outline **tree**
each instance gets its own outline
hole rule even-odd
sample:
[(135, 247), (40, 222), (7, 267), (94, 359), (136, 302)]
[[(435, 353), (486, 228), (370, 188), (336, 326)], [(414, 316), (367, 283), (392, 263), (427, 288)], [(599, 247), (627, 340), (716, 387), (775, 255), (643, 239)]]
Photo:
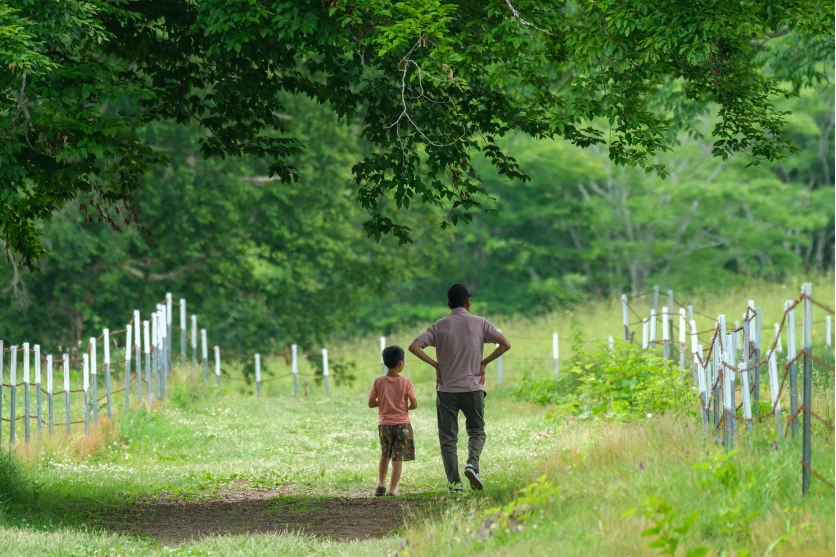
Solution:
[(793, 147), (783, 133), (786, 114), (772, 106), (783, 79), (800, 84), (822, 78), (819, 62), (797, 64), (798, 48), (781, 58), (771, 51), (770, 38), (792, 33), (808, 45), (832, 44), (833, 6), (809, 0), (681, 3), (672, 0), (536, 1), (345, 0), (323, 1), (125, 0), (5, 1), (0, 5), (1, 62), (10, 72), (0, 75), (0, 226), (8, 250), (26, 266), (46, 255), (34, 223), (79, 196), (81, 212), (118, 230), (138, 219), (133, 197), (144, 173), (168, 158), (142, 141), (141, 127), (166, 118), (203, 129), (199, 142), (204, 157), (252, 156), (265, 160), (268, 174), (287, 182), (299, 177), (293, 160), (304, 147), (283, 121), (283, 92), (301, 93), (330, 106), (341, 119), (362, 118), (362, 135), (373, 147), (353, 169), (360, 205), (370, 214), (364, 229), (375, 238), (391, 233), (403, 243), (412, 238), (398, 211), (419, 202), (445, 208), (442, 226), (470, 220), (488, 197), (471, 160), (478, 152), (505, 179), (527, 179), (525, 172), (502, 148), (498, 139), (514, 130), (539, 138), (563, 138), (578, 146), (605, 145), (613, 163), (666, 173), (653, 159), (676, 143), (677, 132), (709, 108), (719, 116), (712, 134), (714, 156), (747, 153), (753, 161), (778, 159)]

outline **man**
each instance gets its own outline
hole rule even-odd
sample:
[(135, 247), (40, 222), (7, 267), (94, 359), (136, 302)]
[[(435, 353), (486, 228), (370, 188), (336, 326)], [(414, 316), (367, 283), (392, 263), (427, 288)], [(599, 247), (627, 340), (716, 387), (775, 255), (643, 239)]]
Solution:
[[(484, 427), (485, 378), (486, 366), (510, 349), (510, 342), (485, 318), (470, 314), (471, 296), (465, 285), (455, 284), (447, 291), (448, 303), (451, 313), (431, 326), (414, 340), (409, 348), (410, 352), (436, 369), (437, 393), (436, 405), (440, 445), (450, 493), (462, 493), (457, 456), (458, 416), (459, 410), (464, 414), (466, 430), (469, 438), (467, 464), (464, 472), (470, 483), (472, 489), (480, 490), (484, 488), (479, 473), (479, 460), (486, 438)], [(484, 344), (499, 344), (489, 356), (483, 358)], [(437, 362), (428, 356), (423, 350), (430, 345), (436, 348)]]

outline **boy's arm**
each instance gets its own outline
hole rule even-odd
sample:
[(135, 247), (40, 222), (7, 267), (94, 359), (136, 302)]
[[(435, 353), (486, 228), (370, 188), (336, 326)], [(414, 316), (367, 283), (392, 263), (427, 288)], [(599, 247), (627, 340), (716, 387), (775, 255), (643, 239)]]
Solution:
[(368, 407), (371, 408), (375, 408), (379, 407), (379, 402), (376, 396), (375, 398), (370, 397), (368, 400)]
[(408, 411), (415, 410), (418, 406), (417, 398), (415, 394), (414, 387), (411, 382), (408, 385), (408, 389), (406, 394), (409, 401)]

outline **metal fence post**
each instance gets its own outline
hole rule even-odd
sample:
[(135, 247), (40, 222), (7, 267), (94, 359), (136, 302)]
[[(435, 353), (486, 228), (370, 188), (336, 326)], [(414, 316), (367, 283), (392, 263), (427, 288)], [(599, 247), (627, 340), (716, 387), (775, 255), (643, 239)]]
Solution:
[(746, 428), (749, 433), (753, 430), (752, 418), (751, 401), (749, 374), (747, 370), (748, 366), (745, 362), (741, 362), (738, 367), (741, 378), (741, 388), (743, 412), (743, 416), (746, 423)]
[(659, 303), (659, 286), (654, 286), (653, 295), (653, 306), (652, 308), (654, 313), (658, 313)]
[(803, 334), (804, 348), (803, 403), (804, 409), (802, 431), (802, 460), (804, 464), (802, 472), (802, 492), (805, 496), (809, 491), (810, 486), (811, 454), (811, 429), (812, 417), (810, 413), (812, 409), (812, 299), (812, 284), (807, 282), (804, 286), (804, 327)]
[(755, 328), (755, 337), (754, 341), (755, 345), (755, 359), (758, 364), (755, 370), (755, 398), (756, 404), (759, 408), (761, 366), (760, 363), (762, 355), (762, 321), (763, 311), (761, 307), (756, 307)]
[(770, 390), (772, 409), (777, 421), (776, 440), (779, 441), (782, 439), (782, 415), (780, 403), (779, 392), (780, 387), (778, 378), (776, 356), (775, 352), (770, 349), (768, 356), (768, 367), (770, 386)]
[(23, 343), (24, 363), (23, 361), (24, 385), (24, 439), (26, 443), (30, 440), (30, 368), (29, 347), (29, 343)]
[(662, 307), (662, 331), (663, 353), (663, 357), (667, 360), (671, 359), (670, 354), (669, 330), (668, 321), (669, 317), (668, 312), (669, 307)]
[(143, 341), (145, 368), (146, 394), (146, 403), (149, 407), (154, 397), (151, 378), (150, 343), (150, 324), (148, 320), (142, 321), (143, 331)]
[(797, 364), (796, 359), (797, 355), (796, 340), (796, 328), (794, 316), (794, 301), (787, 301), (784, 308), (788, 308), (787, 315), (787, 359), (790, 363), (788, 372), (789, 376), (790, 394), (789, 392), (790, 415), (793, 416), (791, 423), (791, 431), (793, 438), (796, 438), (798, 433), (798, 420), (797, 416), (798, 404), (798, 393)]
[(97, 362), (96, 349), (97, 339), (94, 337), (90, 337), (90, 358), (91, 388), (92, 396), (91, 401), (92, 407), (93, 423), (98, 425), (98, 402), (97, 379)]
[(112, 419), (112, 394), (111, 377), (110, 354), (110, 342), (109, 329), (105, 328), (103, 331), (104, 362), (106, 374), (106, 393), (107, 411), (108, 419)]
[(656, 309), (652, 309), (649, 322), (649, 348), (653, 349), (655, 347), (657, 336), (657, 323), (658, 315)]

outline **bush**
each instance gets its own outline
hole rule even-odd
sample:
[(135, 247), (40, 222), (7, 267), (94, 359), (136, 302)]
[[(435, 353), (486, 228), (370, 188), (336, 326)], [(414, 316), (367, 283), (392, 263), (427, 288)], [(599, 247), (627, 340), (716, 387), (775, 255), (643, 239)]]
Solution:
[(616, 343), (611, 351), (607, 346), (602, 346), (598, 351), (585, 352), (580, 336), (576, 333), (573, 345), (573, 356), (563, 377), (557, 382), (551, 380), (535, 381), (525, 378), (514, 391), (515, 398), (543, 404), (555, 404), (559, 415), (569, 415), (581, 418), (599, 417), (626, 420), (640, 418), (652, 414), (687, 410), (693, 407), (696, 396), (689, 374), (674, 363), (666, 360), (650, 351), (628, 343)]

